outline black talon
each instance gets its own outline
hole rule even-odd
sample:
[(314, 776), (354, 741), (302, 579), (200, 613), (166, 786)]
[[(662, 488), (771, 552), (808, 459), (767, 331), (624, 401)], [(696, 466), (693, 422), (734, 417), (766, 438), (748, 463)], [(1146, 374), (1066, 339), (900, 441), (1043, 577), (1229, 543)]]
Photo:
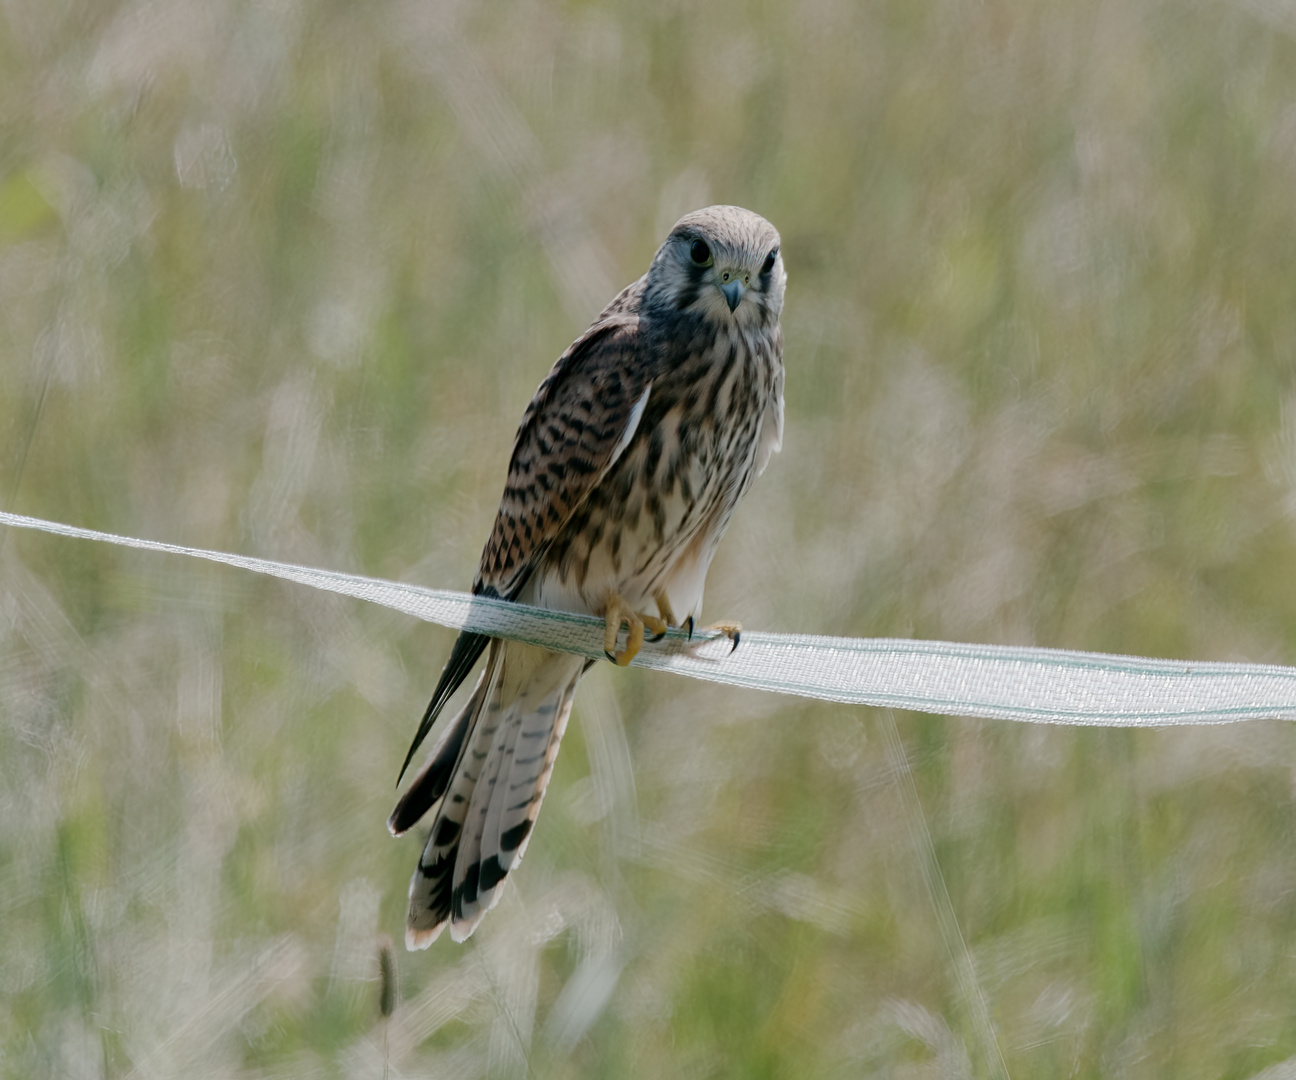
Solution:
[(652, 643), (658, 643), (666, 637), (667, 631), (663, 629), (663, 631), (652, 636), (646, 636), (646, 641)]
[(735, 631), (732, 635), (731, 639), (732, 643), (730, 655), (736, 650), (739, 644), (741, 636), (741, 631)]
[(691, 615), (686, 619), (684, 629), (685, 627), (688, 639), (691, 640), (694, 632), (694, 617)]
[(615, 654), (611, 651), (605, 649), (604, 654), (610, 662), (616, 663), (616, 658)]

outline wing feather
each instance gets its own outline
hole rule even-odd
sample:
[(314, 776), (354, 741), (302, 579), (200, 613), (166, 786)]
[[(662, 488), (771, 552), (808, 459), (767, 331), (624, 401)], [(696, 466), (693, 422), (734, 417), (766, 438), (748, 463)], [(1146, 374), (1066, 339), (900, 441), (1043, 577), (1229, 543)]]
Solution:
[[(755, 463), (755, 473), (757, 477), (763, 474), (773, 454), (781, 450), (784, 425), (784, 372), (780, 363), (775, 370), (772, 391), (765, 411), (762, 418), (760, 436)], [(781, 355), (782, 340), (780, 332), (776, 337), (776, 355)]]
[[(484, 549), (472, 589), (474, 594), (515, 599), (547, 548), (630, 443), (646, 407), (651, 388), (646, 365), (637, 361), (640, 340), (638, 316), (624, 307), (619, 309), (620, 296), (596, 323), (564, 352), (537, 390), (519, 425), (499, 512)], [(485, 635), (461, 633), (414, 737), (397, 781), (402, 779), (414, 755), (452, 695), (471, 672), (488, 642)], [(629, 288), (623, 294), (626, 306), (638, 299)]]
[(499, 596), (514, 600), (551, 543), (629, 445), (644, 411), (650, 390), (649, 367), (637, 357), (641, 346), (637, 315), (614, 315), (595, 324), (563, 354), (538, 389), (519, 426), (503, 497), (492, 533), (484, 549), (474, 585), (474, 593), (493, 588)]
[(415, 753), (427, 735), (447, 702), (470, 673), (490, 640), (486, 635), (463, 631), (456, 640), (449, 659), (441, 675), (433, 696), (421, 720), (401, 768), (397, 782), (398, 787)]

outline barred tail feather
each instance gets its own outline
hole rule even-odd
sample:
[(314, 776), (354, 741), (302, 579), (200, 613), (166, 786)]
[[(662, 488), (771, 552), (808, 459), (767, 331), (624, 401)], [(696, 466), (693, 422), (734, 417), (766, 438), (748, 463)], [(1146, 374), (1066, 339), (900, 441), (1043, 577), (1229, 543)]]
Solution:
[(435, 791), (423, 778), (433, 771), (443, 774), (439, 777), (439, 801), (426, 844), (410, 884), (406, 944), (409, 949), (427, 948), (438, 937), (450, 912), (452, 884), (455, 862), (472, 792), (480, 769), (480, 748), (484, 737), (487, 746), (496, 726), (491, 720), (499, 715), (499, 680), (503, 657), (503, 643), (493, 640), (485, 669), (472, 697), (450, 730), (462, 729), (454, 759), (449, 764), (449, 774), (444, 774), (448, 756), (442, 757), (441, 750), (451, 737), (449, 732), (438, 743), (428, 763), (399, 802), (389, 821), (389, 828), (398, 823), (407, 830), (432, 805), (422, 806), (418, 794), (424, 787)]
[[(470, 702), (437, 745), (431, 759), (394, 811), (391, 819), (408, 827), (417, 819), (409, 816), (420, 801), (410, 801), (430, 771), (441, 770), (441, 797), (426, 847), (411, 881), (406, 943), (411, 950), (429, 946), (449, 922), (451, 937), (464, 941), (499, 897), (499, 885), (521, 857), (544, 792), (571, 707), (575, 686), (587, 663), (582, 659), (517, 643), (492, 641), (485, 672)], [(444, 762), (456, 737), (459, 744), (450, 777)], [(426, 784), (425, 791), (436, 791), (435, 784)]]
[[(533, 678), (519, 699), (503, 754), (497, 783), (488, 800), (483, 799), (485, 817), (476, 852), (476, 876), (472, 862), (466, 859), (465, 890), (454, 916), (465, 921), (464, 937), (496, 899), (495, 888), (521, 859), (542, 801), (572, 706), (576, 685), (587, 664), (578, 660), (572, 663), (551, 665), (544, 678)], [(470, 882), (474, 885), (475, 901), (469, 897), (467, 888)], [(452, 925), (452, 936), (459, 928)]]
[(547, 787), (572, 706), (576, 684), (590, 663), (586, 662), (575, 667), (567, 684), (525, 718), (519, 733), (518, 750), (510, 757), (508, 777), (501, 798), (495, 800), (493, 828), (487, 828), (488, 842), (483, 842), (483, 876), (493, 860), (496, 868), (491, 872), (502, 878), (516, 866), (524, 854)]

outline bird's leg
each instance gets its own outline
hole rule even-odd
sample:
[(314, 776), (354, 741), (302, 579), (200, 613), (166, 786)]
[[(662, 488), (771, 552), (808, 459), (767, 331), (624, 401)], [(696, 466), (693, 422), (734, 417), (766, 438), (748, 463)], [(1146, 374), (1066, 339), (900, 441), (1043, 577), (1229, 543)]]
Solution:
[(736, 650), (740, 641), (742, 628), (741, 623), (735, 622), (718, 622), (705, 629), (724, 633), (732, 642), (730, 653)]
[(641, 613), (640, 618), (644, 627), (652, 633), (652, 637), (646, 640), (654, 642), (660, 641), (665, 635), (668, 628), (668, 624), (665, 619)]
[[(666, 623), (660, 618), (636, 612), (617, 594), (613, 593), (608, 599), (605, 612), (605, 655), (620, 666), (627, 666), (642, 647), (645, 639), (645, 626), (659, 638), (665, 633)], [(621, 654), (616, 653), (616, 640), (622, 624), (628, 627), (626, 649)]]
[[(605, 610), (605, 624), (604, 651), (609, 660), (617, 663), (616, 640), (622, 625), (629, 619), (633, 620), (633, 613), (624, 604), (619, 595), (614, 593), (608, 599)], [(633, 637), (633, 625), (632, 622), (627, 643), (627, 653)]]
[[(691, 641), (694, 630), (694, 619), (691, 614), (682, 624), (677, 623), (666, 592), (663, 590), (653, 595), (661, 617), (662, 629), (658, 631), (650, 617), (642, 616), (644, 623), (656, 636), (650, 640), (660, 640), (664, 635), (667, 627), (677, 625), (684, 629)], [(739, 622), (722, 622), (711, 625), (705, 629), (724, 633), (732, 642), (731, 653), (736, 649), (740, 641), (742, 628)]]
[(648, 640), (659, 641), (664, 637), (668, 627), (678, 625), (665, 590), (661, 590), (653, 596), (660, 616), (661, 627), (659, 631), (646, 616), (645, 625), (654, 632), (654, 637)]

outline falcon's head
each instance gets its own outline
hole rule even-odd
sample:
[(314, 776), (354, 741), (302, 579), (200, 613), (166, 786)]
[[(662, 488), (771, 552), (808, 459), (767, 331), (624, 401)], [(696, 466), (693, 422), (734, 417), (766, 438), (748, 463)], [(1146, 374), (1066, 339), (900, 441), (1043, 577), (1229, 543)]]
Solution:
[(776, 229), (760, 215), (736, 206), (716, 205), (689, 214), (679, 220), (655, 256), (646, 281), (641, 309), (696, 312), (716, 321), (755, 327), (776, 322), (782, 310), (786, 278), (780, 251), (780, 238)]

